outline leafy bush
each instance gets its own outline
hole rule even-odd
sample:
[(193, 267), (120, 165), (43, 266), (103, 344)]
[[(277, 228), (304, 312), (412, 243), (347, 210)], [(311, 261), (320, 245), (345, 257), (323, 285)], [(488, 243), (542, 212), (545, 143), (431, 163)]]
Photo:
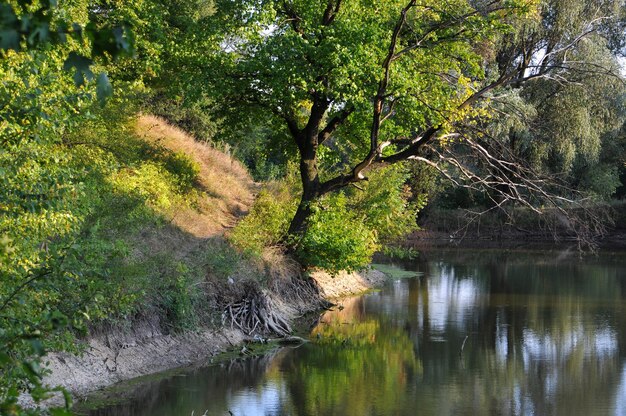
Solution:
[(192, 188), (197, 181), (200, 173), (200, 169), (199, 164), (182, 152), (173, 152), (175, 153), (168, 154), (165, 159), (165, 168), (171, 173), (176, 176), (182, 192), (186, 192), (192, 189)]
[(202, 294), (198, 289), (198, 286), (193, 284), (194, 277), (191, 274), (191, 269), (184, 263), (178, 262), (175, 264), (174, 277), (169, 279), (167, 286), (163, 288), (161, 298), (168, 320), (176, 329), (192, 329), (198, 326), (198, 317), (195, 306), (198, 302)]
[[(335, 273), (343, 269), (352, 270), (364, 267), (369, 263), (374, 252), (384, 244), (391, 242), (415, 230), (418, 204), (409, 202), (412, 193), (406, 184), (408, 172), (400, 166), (393, 166), (371, 172), (363, 188), (348, 188), (339, 193), (328, 195), (313, 206), (306, 233), (299, 237), (291, 236), (289, 242), (296, 250), (296, 254), (303, 265), (323, 268)], [(279, 244), (287, 239), (288, 227), (297, 207), (297, 176), (292, 166), (289, 175), (261, 191), (249, 214), (235, 228), (229, 238), (239, 249), (259, 255), (265, 247)]]
[(369, 179), (362, 189), (349, 188), (342, 192), (325, 198), (313, 208), (314, 213), (310, 219), (308, 228), (301, 241), (297, 242), (299, 257), (305, 264), (323, 268), (334, 273), (340, 270), (356, 270), (369, 264), (374, 253), (385, 245), (404, 236), (417, 228), (416, 220), (419, 204), (409, 202), (412, 192), (406, 184), (409, 175), (406, 169), (400, 166), (392, 166), (370, 172)]
[(132, 116), (123, 110), (129, 106), (112, 104), (104, 110), (95, 108), (91, 117), (73, 125), (62, 137), (49, 135), (46, 140), (22, 140), (0, 150), (0, 258), (0, 346), (0, 413), (16, 413), (16, 396), (26, 386), (35, 399), (43, 398), (46, 392), (40, 383), (42, 372), (38, 359), (50, 350), (76, 351), (74, 336), (91, 325), (103, 322), (121, 322), (146, 309), (160, 308), (175, 328), (188, 328), (194, 325), (199, 292), (186, 265), (145, 245), (145, 235), (158, 236), (169, 223), (166, 219), (174, 207), (184, 206), (192, 202), (195, 194), (190, 192), (200, 169), (183, 154), (172, 154), (150, 145), (133, 135)]
[(608, 200), (615, 194), (617, 189), (622, 185), (619, 176), (619, 171), (617, 167), (606, 164), (599, 163), (586, 168), (579, 185), (581, 189), (591, 192), (596, 195), (601, 199)]
[(375, 171), (371, 173), (363, 191), (353, 191), (348, 203), (352, 210), (361, 213), (368, 228), (374, 232), (379, 243), (388, 243), (400, 238), (417, 229), (416, 220), (418, 211), (425, 204), (409, 202), (412, 195), (411, 190), (406, 184), (409, 178), (409, 173), (406, 168), (399, 165), (395, 165)]
[[(160, 213), (164, 213), (168, 210), (175, 204), (184, 204), (184, 198), (179, 189), (179, 177), (172, 174), (161, 165), (151, 161), (147, 161), (136, 167), (129, 167), (121, 170), (112, 175), (110, 179), (115, 190), (130, 196), (134, 196), (142, 200), (150, 207)], [(145, 208), (141, 205), (140, 210)]]
[(297, 244), (297, 255), (304, 264), (319, 267), (334, 273), (344, 270), (352, 271), (363, 267), (369, 263), (373, 254), (379, 247), (374, 230), (369, 227), (364, 216), (350, 209), (346, 196), (342, 193), (338, 193), (322, 200), (312, 208), (313, 212), (309, 220), (307, 230)]
[(267, 247), (279, 244), (286, 236), (290, 221), (295, 211), (297, 203), (293, 197), (286, 182), (275, 182), (260, 192), (248, 215), (238, 223), (229, 236), (230, 241), (237, 247), (247, 252), (258, 255)]

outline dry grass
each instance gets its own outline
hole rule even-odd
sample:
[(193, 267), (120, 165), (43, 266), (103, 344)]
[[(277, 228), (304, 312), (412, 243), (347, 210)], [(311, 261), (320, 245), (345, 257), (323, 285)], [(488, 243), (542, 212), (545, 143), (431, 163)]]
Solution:
[(261, 258), (265, 268), (265, 272), (271, 280), (275, 281), (291, 279), (294, 276), (299, 276), (302, 271), (302, 266), (294, 259), (290, 256), (286, 256), (280, 247), (269, 247), (264, 249)]
[(225, 230), (232, 227), (238, 218), (247, 212), (254, 199), (254, 194), (256, 186), (246, 169), (243, 165), (226, 154), (208, 145), (197, 141), (183, 131), (169, 124), (161, 118), (150, 115), (142, 115), (137, 118), (135, 129), (137, 136), (156, 146), (161, 146), (173, 152), (180, 152), (185, 154), (197, 163), (200, 169), (198, 183), (200, 198), (194, 207), (177, 207), (172, 213), (172, 223), (184, 231), (198, 238), (208, 238), (223, 234)]

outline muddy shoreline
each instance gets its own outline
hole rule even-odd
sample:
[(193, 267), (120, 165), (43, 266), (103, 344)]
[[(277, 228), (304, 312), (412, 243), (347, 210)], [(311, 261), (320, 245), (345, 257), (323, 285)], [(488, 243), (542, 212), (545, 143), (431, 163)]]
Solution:
[[(90, 394), (121, 382), (189, 366), (209, 360), (213, 357), (239, 346), (253, 338), (240, 330), (227, 325), (217, 328), (207, 328), (185, 333), (170, 333), (158, 317), (145, 317), (131, 323), (127, 328), (111, 328), (92, 335), (84, 341), (86, 345), (82, 354), (58, 353), (49, 354), (46, 360), (46, 367), (51, 373), (44, 378), (45, 385), (64, 388), (76, 402)], [(388, 277), (380, 271), (368, 270), (356, 273), (341, 273), (336, 277), (323, 272), (315, 272), (310, 275), (317, 283), (322, 298), (331, 302), (335, 299), (357, 294), (382, 286)], [(301, 299), (295, 303), (288, 293), (271, 293), (267, 294), (272, 298), (277, 313), (288, 322), (293, 323), (304, 314), (320, 310), (320, 299)], [(60, 394), (42, 404), (48, 408), (64, 403)], [(22, 397), (24, 404), (29, 405), (28, 397)]]

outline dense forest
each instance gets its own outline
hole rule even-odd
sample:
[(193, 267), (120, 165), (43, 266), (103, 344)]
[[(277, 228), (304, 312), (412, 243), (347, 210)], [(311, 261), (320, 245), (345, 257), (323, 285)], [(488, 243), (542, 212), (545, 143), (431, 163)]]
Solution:
[[(576, 238), (581, 249), (593, 249), (612, 228), (626, 223), (626, 120), (624, 68), (626, 9), (622, 1), (578, 0), (436, 1), (300, 0), (74, 0), (15, 0), (0, 2), (0, 414), (36, 414), (18, 404), (18, 396), (27, 390), (36, 402), (50, 393), (41, 383), (43, 356), (50, 350), (77, 351), (75, 339), (104, 324), (115, 325), (142, 314), (159, 313), (179, 332), (202, 325), (207, 293), (198, 283), (208, 271), (223, 280), (251, 263), (267, 261), (268, 252), (294, 259), (304, 268), (321, 268), (333, 272), (364, 268), (377, 251), (402, 254), (397, 242), (418, 229), (418, 218), (432, 224), (462, 212), (467, 224), (483, 217), (521, 229), (544, 227), (549, 235)], [(185, 256), (156, 251), (147, 241), (167, 238), (194, 246)], [(157, 129), (172, 124), (196, 140), (173, 146)], [(219, 203), (242, 219), (216, 239), (212, 223), (228, 222), (219, 212)], [(217, 173), (205, 166), (208, 159), (221, 161)], [(53, 414), (69, 414), (69, 405)]]

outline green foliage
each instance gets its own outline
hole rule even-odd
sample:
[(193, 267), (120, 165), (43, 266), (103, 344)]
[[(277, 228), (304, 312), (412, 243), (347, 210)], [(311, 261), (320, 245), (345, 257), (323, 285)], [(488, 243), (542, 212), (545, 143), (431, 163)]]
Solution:
[[(193, 325), (198, 292), (189, 289), (192, 274), (169, 254), (149, 251), (142, 239), (148, 234), (158, 235), (168, 223), (165, 219), (172, 208), (192, 204), (196, 198), (192, 186), (200, 170), (188, 157), (149, 146), (134, 135), (128, 126), (129, 120), (121, 106), (100, 113), (66, 133), (63, 140), (42, 143), (25, 139), (0, 151), (1, 182), (0, 204), (3, 214), (0, 218), (1, 251), (0, 272), (0, 340), (10, 360), (0, 364), (0, 404), (13, 407), (16, 392), (22, 391), (28, 379), (28, 391), (37, 399), (43, 398), (45, 390), (32, 378), (41, 375), (24, 370), (38, 367), (39, 357), (49, 350), (75, 350), (73, 335), (86, 329), (88, 324), (126, 319), (146, 308), (162, 308), (174, 327), (185, 328)], [(33, 342), (42, 347), (36, 351), (30, 347)], [(153, 276), (162, 276), (156, 283)]]
[[(499, 53), (505, 59), (516, 45), (539, 49), (548, 44), (552, 52), (547, 55), (542, 65), (546, 67), (553, 65), (558, 76), (536, 77), (536, 82), (523, 83), (507, 88), (493, 104), (499, 116), (486, 123), (489, 138), (501, 141), (512, 154), (536, 170), (548, 174), (556, 174), (565, 179), (570, 187), (603, 199), (609, 198), (614, 193), (619, 175), (611, 166), (616, 166), (615, 155), (624, 152), (615, 149), (617, 133), (625, 121), (624, 102), (625, 89), (617, 56), (616, 37), (622, 39), (618, 43), (623, 46), (623, 5), (617, 1), (594, 1), (551, 0), (542, 2), (537, 19), (519, 21), (514, 31), (502, 37)], [(571, 39), (588, 31), (581, 41), (570, 45)], [(599, 13), (607, 17), (601, 22), (595, 22), (592, 16)], [(560, 77), (568, 82), (554, 82), (554, 77)], [(499, 66), (506, 63), (500, 58)]]
[(291, 238), (299, 260), (305, 265), (323, 268), (335, 273), (343, 269), (354, 270), (365, 267), (377, 249), (404, 236), (417, 228), (416, 217), (419, 206), (409, 201), (412, 193), (406, 183), (410, 173), (402, 166), (392, 166), (371, 172), (369, 179), (362, 187), (348, 189), (341, 193), (327, 196), (312, 206), (312, 213), (307, 231), (301, 238), (288, 237), (287, 233), (289, 225), (297, 206), (297, 178), (292, 165), (290, 174), (281, 181), (272, 182), (270, 186), (260, 192), (250, 212), (234, 229), (229, 237), (235, 246), (245, 251), (258, 255), (267, 247), (281, 244)]
[(375, 233), (377, 241), (381, 243), (388, 243), (403, 237), (416, 229), (416, 219), (418, 211), (425, 205), (425, 200), (418, 200), (414, 202), (409, 202), (412, 196), (411, 188), (407, 184), (409, 177), (409, 171), (404, 166), (396, 165), (376, 170), (369, 175), (363, 191), (351, 190), (349, 204), (352, 211), (360, 212), (364, 217), (364, 224)]
[(342, 270), (352, 271), (362, 268), (369, 263), (373, 254), (379, 247), (374, 230), (367, 226), (365, 217), (349, 208), (346, 196), (342, 192), (325, 198), (313, 207), (306, 232), (297, 243), (297, 254), (300, 260), (305, 264), (322, 268), (332, 273), (337, 273)]
[[(377, 263), (371, 265), (373, 269), (380, 271), (384, 273), (388, 276), (394, 279), (398, 279), (418, 277), (422, 276), (423, 272), (409, 271), (399, 267), (392, 264), (375, 264)], [(406, 259), (414, 259), (418, 257), (417, 252), (415, 252), (413, 257), (406, 257)]]
[(165, 167), (171, 174), (175, 175), (180, 187), (183, 192), (189, 191), (197, 181), (200, 173), (200, 168), (198, 164), (188, 156), (181, 152), (175, 152), (166, 156), (165, 161)]
[(382, 253), (386, 256), (393, 259), (406, 260), (411, 260), (415, 259), (419, 256), (419, 252), (412, 247), (407, 247), (388, 245), (383, 247)]
[(618, 167), (604, 163), (602, 164), (593, 164), (584, 168), (584, 173), (580, 173), (580, 181), (579, 188), (592, 194), (603, 200), (608, 201), (615, 194), (617, 189), (621, 186)]
[[(200, 168), (190, 157), (142, 142), (133, 130), (131, 114), (145, 107), (202, 139), (224, 143), (252, 169), (256, 179), (281, 179), (262, 190), (250, 212), (232, 232), (228, 239), (246, 254), (260, 255), (265, 248), (288, 241), (287, 230), (301, 192), (290, 164), (300, 150), (286, 126), (301, 132), (309, 123), (314, 103), (326, 103), (317, 131), (349, 107), (350, 114), (314, 152), (320, 182), (346, 172), (368, 152), (372, 105), (380, 84), (381, 67), (399, 11), (407, 2), (396, 0), (369, 5), (362, 2), (342, 2), (339, 13), (324, 25), (326, 3), (297, 0), (286, 2), (267, 1), (151, 0), (92, 2), (16, 1), (0, 4), (0, 298), (0, 413), (21, 414), (16, 398), (21, 391), (29, 391), (37, 401), (48, 393), (41, 385), (40, 359), (48, 350), (74, 350), (74, 336), (95, 323), (125, 321), (146, 310), (159, 310), (174, 329), (189, 329), (197, 325), (208, 300), (204, 291), (207, 273), (224, 280), (236, 272), (244, 256), (227, 242), (205, 243), (194, 253), (169, 252), (144, 243), (168, 236), (192, 238), (169, 224), (174, 210), (195, 205)], [(473, 13), (475, 4), (461, 0), (447, 1), (445, 10), (429, 0), (408, 12), (406, 30), (399, 34), (398, 52), (422, 37), (419, 47), (409, 48), (394, 60), (386, 93), (394, 102), (393, 112), (388, 100), (380, 139), (405, 139), (430, 126), (449, 126), (486, 115), (483, 107), (460, 109), (459, 104), (495, 74), (491, 54), (530, 33), (542, 43), (539, 51), (556, 38), (573, 39), (585, 24), (584, 18), (595, 2), (553, 1), (542, 4), (545, 26), (531, 16), (520, 20), (520, 30), (514, 30), (510, 14), (521, 9), (517, 1), (504, 3), (500, 13)], [(494, 99), (498, 110), (514, 107), (516, 113), (489, 120), (489, 134), (539, 169), (569, 175), (570, 182), (605, 199), (614, 193), (624, 172), (623, 148), (615, 145), (623, 119), (623, 85), (605, 74), (556, 85), (540, 80)], [(431, 170), (413, 166), (409, 171), (397, 166), (368, 170), (369, 180), (311, 202), (307, 232), (292, 241), (302, 262), (335, 272), (361, 268), (369, 262), (374, 251), (414, 230), (417, 211), (442, 188)], [(580, 41), (569, 62), (588, 60), (618, 69), (609, 50), (618, 39), (609, 32)], [(459, 192), (448, 199), (454, 202), (479, 203), (480, 196)]]
[(297, 146), (285, 147), (283, 142), (284, 138), (280, 132), (280, 128), (259, 124), (245, 127), (244, 129), (233, 133), (226, 129), (226, 134), (219, 134), (218, 138), (229, 145), (233, 150), (234, 155), (245, 164), (255, 180), (265, 182), (278, 180), (290, 174), (293, 169), (292, 163), (295, 159)]
[(170, 123), (179, 127), (193, 136), (198, 140), (208, 142), (212, 141), (217, 133), (221, 123), (213, 115), (213, 102), (204, 96), (198, 97), (194, 97), (188, 100), (171, 98), (164, 94), (157, 94), (148, 100), (145, 106), (147, 112), (161, 117)]
[(175, 276), (170, 282), (170, 286), (163, 288), (162, 304), (168, 315), (169, 320), (174, 323), (178, 329), (191, 329), (196, 327), (198, 317), (195, 313), (194, 303), (197, 299), (199, 294), (196, 286), (190, 284), (193, 279), (189, 274), (190, 271), (186, 264), (178, 262), (175, 266)]
[(111, 183), (114, 189), (118, 192), (130, 195), (145, 202), (156, 210), (164, 212), (171, 208), (176, 201), (178, 197), (175, 177), (160, 165), (154, 162), (148, 161), (136, 167), (120, 171), (114, 174), (111, 178)]
[(202, 257), (203, 259), (203, 266), (215, 277), (222, 280), (225, 280), (237, 271), (238, 266), (241, 266), (242, 261), (242, 257), (234, 247), (227, 241), (223, 241), (218, 239), (215, 243), (210, 245), (205, 249)]
[(52, 45), (57, 50), (68, 48), (73, 49), (64, 60), (63, 69), (67, 71), (73, 71), (74, 86), (79, 87), (96, 79), (96, 94), (99, 102), (103, 105), (113, 92), (109, 79), (105, 72), (99, 73), (97, 77), (93, 74), (94, 58), (115, 59), (120, 56), (130, 55), (134, 52), (133, 37), (127, 23), (119, 22), (119, 25), (97, 24), (93, 19), (84, 24), (69, 19), (86, 15), (89, 7), (85, 1), (79, 7), (59, 8), (55, 0), (46, 0), (32, 4), (20, 2), (15, 6), (10, 3), (0, 4), (0, 52), (40, 49)]
[(350, 188), (344, 192), (326, 197), (312, 207), (313, 212), (304, 235), (297, 243), (297, 252), (300, 259), (304, 264), (323, 268), (335, 273), (341, 270), (355, 270), (366, 267), (375, 251), (417, 229), (416, 220), (419, 205), (409, 202), (412, 193), (406, 183), (409, 176), (407, 169), (401, 166), (391, 166), (371, 172), (362, 189)]
[[(283, 123), (283, 150), (293, 140), (285, 136), (284, 117), (292, 118), (301, 129), (306, 124), (314, 97), (324, 97), (333, 104), (326, 114), (328, 121), (347, 107), (354, 107), (354, 111), (347, 122), (336, 132), (335, 143), (344, 149), (351, 145), (351, 159), (359, 158), (367, 147), (372, 99), (376, 94), (381, 74), (381, 65), (387, 52), (394, 25), (407, 2), (395, 0), (376, 5), (375, 13), (369, 6), (359, 2), (343, 2), (331, 23), (323, 23), (326, 4), (298, 0), (289, 3), (244, 1), (240, 5), (220, 0), (214, 18), (215, 36), (232, 46), (219, 53), (205, 70), (214, 72), (209, 79), (215, 79), (214, 90), (228, 103), (236, 102), (237, 106), (228, 105), (222, 106), (229, 121), (224, 128), (239, 127), (250, 124), (250, 118), (272, 119)], [(389, 96), (400, 97), (394, 108), (394, 116), (383, 125), (381, 137), (410, 137), (417, 127), (447, 122), (457, 116), (456, 108), (469, 94), (475, 82), (483, 77), (482, 58), (473, 48), (476, 43), (489, 41), (497, 31), (507, 30), (498, 13), (472, 13), (472, 4), (462, 1), (447, 2), (445, 10), (439, 7), (437, 2), (428, 2), (412, 9), (407, 17), (411, 30), (402, 33), (398, 50), (410, 45), (412, 41), (423, 36), (425, 42), (418, 48), (410, 48), (394, 64), (388, 92)], [(508, 2), (502, 7), (510, 14), (520, 5), (516, 2)], [(455, 81), (440, 77), (440, 73), (455, 73)], [(450, 18), (468, 13), (468, 17), (461, 22)], [(449, 20), (451, 24), (435, 29), (437, 23)], [(338, 148), (328, 146), (327, 150), (334, 153)], [(460, 29), (464, 36), (456, 35)], [(436, 72), (424, 68), (437, 68)]]
[(260, 255), (265, 247), (277, 245), (285, 240), (290, 220), (296, 208), (296, 203), (287, 183), (283, 182), (275, 182), (269, 187), (260, 191), (255, 202), (247, 216), (241, 220), (230, 234), (229, 238), (236, 247), (256, 255)]

